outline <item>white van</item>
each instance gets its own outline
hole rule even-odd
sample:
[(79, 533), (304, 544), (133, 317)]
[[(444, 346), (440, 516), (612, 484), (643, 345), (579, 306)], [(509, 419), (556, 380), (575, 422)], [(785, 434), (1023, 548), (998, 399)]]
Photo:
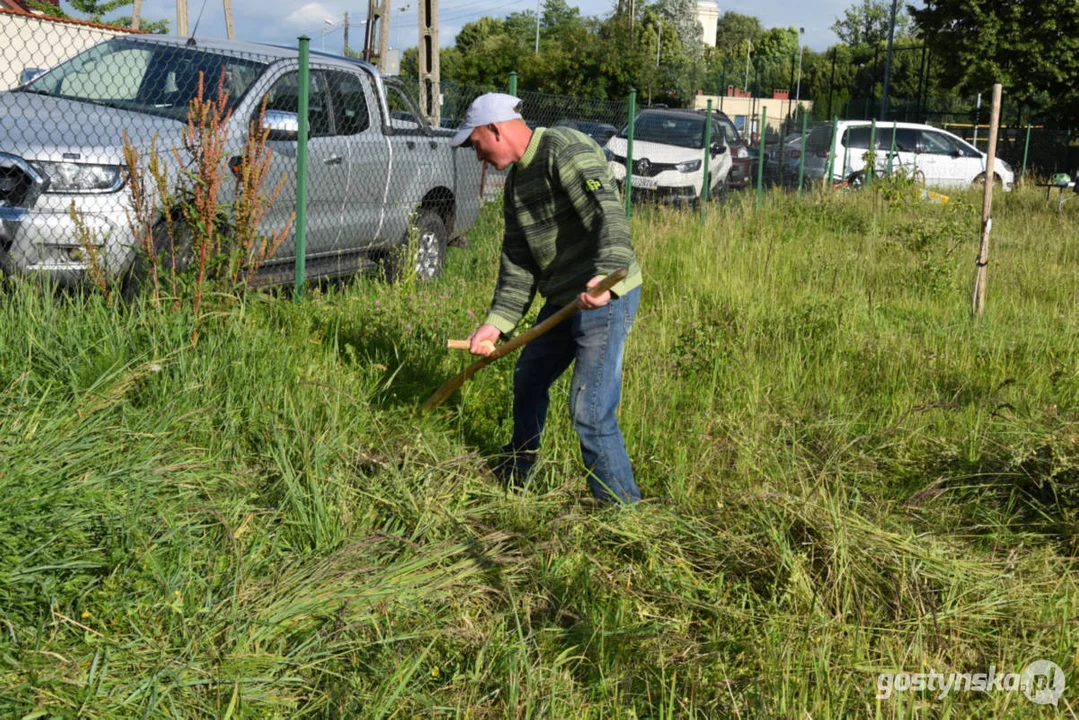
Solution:
[[(901, 122), (891, 123), (878, 123), (875, 129), (875, 177), (882, 177), (890, 171), (913, 177), (930, 187), (962, 188), (985, 182), (987, 155), (955, 135), (928, 125)], [(858, 186), (865, 178), (865, 156), (869, 149), (873, 128), (869, 121), (839, 121), (836, 128), (833, 153), (832, 180)], [(827, 171), (828, 156), (833, 137), (832, 124), (815, 127), (806, 140), (805, 178), (819, 181)], [(1010, 191), (1015, 180), (1012, 168), (1000, 158), (995, 158), (994, 179), (1006, 191)]]

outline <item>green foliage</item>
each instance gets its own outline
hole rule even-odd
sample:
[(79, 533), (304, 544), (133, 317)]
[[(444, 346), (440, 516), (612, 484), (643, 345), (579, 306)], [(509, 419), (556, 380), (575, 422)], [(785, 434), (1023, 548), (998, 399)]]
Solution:
[(760, 34), (754, 44), (754, 52), (759, 56), (765, 57), (788, 58), (793, 57), (799, 50), (799, 36), (796, 28), (792, 27), (780, 28), (769, 28)]
[[(830, 28), (846, 45), (875, 45), (887, 42), (889, 34), (891, 21), (890, 3), (883, 0), (861, 0), (860, 4), (854, 4), (844, 10), (843, 17), (836, 20)], [(901, 39), (909, 36), (911, 20), (905, 4), (900, 3), (897, 8), (894, 39)]]
[[(71, 5), (73, 9), (86, 15), (86, 19), (100, 23), (104, 23), (119, 27), (131, 27), (133, 20), (131, 16), (122, 16), (110, 19), (105, 19), (105, 15), (114, 11), (132, 4), (132, 0), (108, 0), (102, 3), (95, 0), (72, 0)], [(70, 19), (71, 15), (61, 8), (59, 4), (55, 4), (41, 0), (29, 0), (29, 6), (34, 10), (50, 17)], [(162, 19), (151, 21), (140, 18), (140, 30), (156, 34), (167, 34), (169, 30), (168, 20)]]
[(464, 84), (497, 87), (505, 87), (510, 73), (524, 65), (523, 58), (532, 52), (532, 44), (521, 32), (513, 30), (515, 24), (498, 19), (485, 17), (465, 25), (458, 35), (453, 54), (443, 51), (443, 77)]
[(697, 4), (695, 0), (664, 0), (660, 5), (660, 12), (666, 20), (673, 24), (683, 50), (688, 58), (695, 60), (700, 58), (704, 49), (701, 26), (697, 18)]
[(716, 47), (724, 57), (744, 57), (748, 48), (764, 30), (759, 18), (730, 11), (726, 11), (721, 14), (717, 24), (717, 30)]
[(1063, 127), (1073, 126), (1079, 117), (1079, 5), (1071, 0), (1046, 0), (1028, 3), (1010, 3), (997, 0), (927, 0), (924, 7), (912, 10), (915, 23), (941, 65), (945, 81), (963, 93), (989, 92), (993, 83), (1001, 83), (1010, 102), (1025, 103), (1046, 114), (1048, 121)]
[(579, 8), (567, 4), (566, 0), (545, 0), (543, 5), (541, 19), (541, 35), (548, 37), (557, 37), (562, 33), (582, 26)]

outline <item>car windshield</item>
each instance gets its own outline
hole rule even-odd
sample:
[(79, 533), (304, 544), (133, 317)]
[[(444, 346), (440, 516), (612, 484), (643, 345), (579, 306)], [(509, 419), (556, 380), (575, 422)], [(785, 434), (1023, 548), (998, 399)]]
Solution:
[(715, 118), (715, 123), (722, 132), (726, 142), (729, 144), (743, 144), (737, 129), (731, 120), (723, 115)]
[[(704, 118), (688, 114), (680, 115), (653, 113), (643, 113), (636, 118), (634, 132), (634, 141), (651, 142), (688, 148), (699, 149), (704, 147)], [(620, 133), (619, 137), (627, 137), (628, 126)]]
[(24, 86), (19, 91), (83, 101), (105, 106), (182, 120), (187, 116), (190, 103), (197, 95), (201, 76), (206, 97), (215, 97), (220, 82), (228, 94), (228, 110), (236, 105), (265, 67), (266, 63), (208, 52), (200, 49), (122, 38), (117, 38), (91, 48)]

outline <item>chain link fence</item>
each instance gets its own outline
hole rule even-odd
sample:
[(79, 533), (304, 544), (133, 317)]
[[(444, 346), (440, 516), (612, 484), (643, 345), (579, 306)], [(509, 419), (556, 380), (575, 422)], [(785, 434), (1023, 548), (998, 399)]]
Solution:
[[(439, 127), (433, 127), (420, 109), (418, 84), (381, 76), (363, 61), (315, 52), (239, 42), (193, 40), (138, 33), (91, 24), (22, 17), (10, 23), (11, 13), (0, 15), (0, 52), (7, 64), (0, 93), (0, 263), (5, 273), (138, 287), (162, 272), (205, 264), (207, 252), (221, 254), (234, 277), (262, 284), (347, 274), (375, 268), (391, 278), (410, 272), (427, 279), (439, 274), (449, 246), (464, 245), (477, 222), (496, 223), (506, 174), (478, 161), (471, 150), (450, 145), (472, 99), (495, 88), (443, 84)], [(758, 62), (752, 66), (757, 89), (767, 82), (774, 95), (765, 101), (746, 91), (748, 70), (741, 75), (742, 91), (731, 83), (735, 68), (708, 80), (717, 96), (697, 96), (691, 109), (641, 102), (635, 93), (617, 102), (520, 91), (523, 117), (531, 128), (569, 128), (594, 142), (623, 194), (627, 213), (636, 202), (700, 208), (701, 203), (724, 202), (733, 189), (804, 188), (829, 176), (844, 185), (858, 172), (873, 133), (879, 168), (919, 172), (930, 186), (938, 181), (931, 162), (948, 154), (974, 157), (967, 147), (931, 130), (809, 120), (812, 106), (775, 85), (790, 68)], [(1062, 136), (1011, 126), (1002, 131), (997, 154), (1012, 165), (1045, 172), (1060, 169)], [(985, 137), (971, 138), (973, 127), (942, 124), (983, 150)], [(512, 74), (503, 90), (516, 91)]]
[[(429, 278), (440, 270), (448, 243), (467, 232), (479, 213), (481, 169), (466, 153), (450, 148), (453, 128), (429, 126), (407, 85), (381, 78), (372, 66), (355, 60), (311, 52), (305, 76), (299, 50), (238, 42), (199, 40), (116, 32), (86, 49), (81, 31), (70, 35), (67, 53), (54, 46), (49, 57), (36, 52), (35, 35), (11, 24), (0, 26), (0, 53), (12, 68), (27, 60), (27, 71), (0, 95), (0, 262), (5, 272), (75, 283), (88, 277), (106, 284), (140, 284), (159, 271), (202, 264), (208, 255), (223, 255), (235, 280), (254, 270), (253, 283), (291, 282), (301, 240), (307, 278), (351, 273), (376, 266), (389, 275), (410, 271)], [(308, 142), (299, 143), (302, 124)]]

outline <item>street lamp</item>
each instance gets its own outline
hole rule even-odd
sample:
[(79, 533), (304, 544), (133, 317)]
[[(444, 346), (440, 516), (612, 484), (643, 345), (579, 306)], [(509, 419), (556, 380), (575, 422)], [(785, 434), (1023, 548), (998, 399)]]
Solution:
[(885, 121), (888, 108), (888, 98), (893, 50), (894, 35), (897, 11), (898, 0), (893, 0), (890, 15), (885, 71), (883, 85), (880, 116), (881, 121)]
[(802, 42), (802, 38), (804, 33), (804, 27), (799, 27), (799, 45), (798, 68), (797, 74), (796, 97), (795, 101), (797, 110), (796, 112), (800, 112), (800, 85), (802, 62), (802, 56), (804, 47)]
[(537, 0), (535, 35), (535, 46), (534, 53), (538, 55), (539, 51), (540, 32), (541, 10), (540, 0)]
[[(398, 40), (399, 42), (399, 29), (400, 23), (396, 23), (394, 27), (394, 47), (397, 47), (399, 50)], [(410, 2), (402, 7), (398, 8), (400, 12), (403, 13), (411, 7)]]
[(660, 65), (660, 54), (662, 34), (662, 17), (658, 18), (657, 33), (657, 41), (656, 64), (657, 69)]
[(321, 35), (321, 41), (322, 51), (325, 52), (325, 37), (329, 27), (333, 27), (335, 24), (332, 20), (328, 19), (324, 19), (324, 24), (326, 25), (322, 28)]
[(744, 92), (748, 92), (748, 84), (750, 65), (750, 57), (752, 50), (752, 44), (751, 40), (747, 38), (746, 64), (745, 73)]

